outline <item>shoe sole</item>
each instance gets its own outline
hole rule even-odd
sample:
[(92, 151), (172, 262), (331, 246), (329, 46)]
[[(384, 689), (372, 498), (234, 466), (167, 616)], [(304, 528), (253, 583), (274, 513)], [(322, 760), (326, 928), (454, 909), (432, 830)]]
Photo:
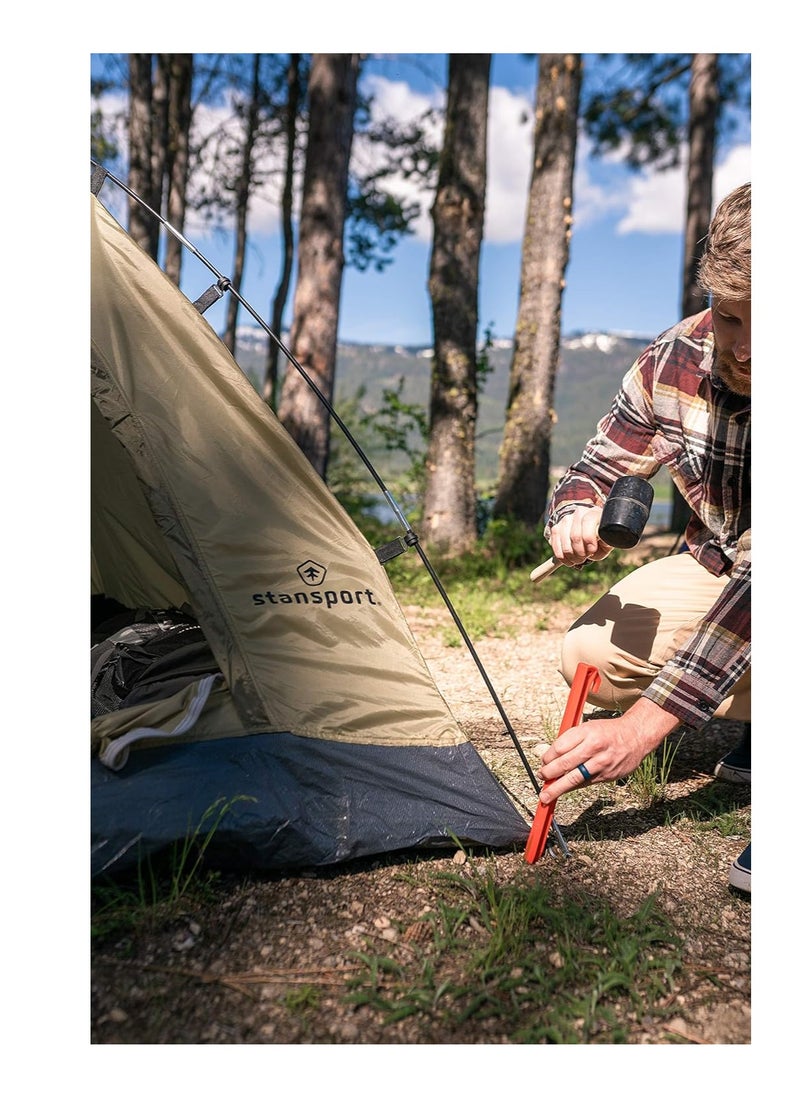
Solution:
[(730, 867), (729, 878), (729, 884), (733, 887), (743, 892), (751, 893), (751, 871), (744, 869), (735, 862)]
[(735, 784), (751, 784), (751, 769), (737, 768), (721, 762), (717, 764), (714, 773), (715, 777), (724, 781)]

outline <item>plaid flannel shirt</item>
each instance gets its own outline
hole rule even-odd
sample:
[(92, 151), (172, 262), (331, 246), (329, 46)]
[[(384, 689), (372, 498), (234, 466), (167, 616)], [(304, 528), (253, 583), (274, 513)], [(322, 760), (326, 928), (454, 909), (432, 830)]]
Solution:
[(712, 374), (714, 343), (710, 309), (676, 324), (651, 343), (627, 372), (608, 414), (601, 421), (578, 462), (569, 468), (556, 487), (549, 506), (545, 532), (578, 506), (603, 504), (614, 482), (622, 475), (650, 478), (664, 465), (692, 511), (685, 537), (689, 551), (712, 575), (730, 574), (730, 580), (691, 638), (662, 669), (643, 694), (693, 728), (705, 723), (751, 664), (750, 581), (751, 562), (750, 511), (750, 398), (734, 394)]

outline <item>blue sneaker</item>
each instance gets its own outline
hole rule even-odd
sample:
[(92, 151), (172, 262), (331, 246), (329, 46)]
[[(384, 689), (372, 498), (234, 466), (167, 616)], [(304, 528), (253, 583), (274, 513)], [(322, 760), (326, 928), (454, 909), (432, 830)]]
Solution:
[(741, 891), (745, 891), (751, 894), (751, 844), (748, 845), (734, 862), (732, 863), (729, 874), (729, 884), (733, 887)]
[(717, 764), (714, 771), (716, 777), (731, 783), (751, 784), (750, 724), (747, 724), (741, 741), (737, 747), (725, 755)]

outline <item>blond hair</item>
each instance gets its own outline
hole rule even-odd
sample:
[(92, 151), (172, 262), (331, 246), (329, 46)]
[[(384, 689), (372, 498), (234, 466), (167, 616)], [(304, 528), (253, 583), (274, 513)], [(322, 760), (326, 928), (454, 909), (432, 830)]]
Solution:
[(751, 183), (746, 183), (734, 190), (721, 201), (715, 213), (710, 226), (704, 253), (699, 266), (698, 277), (699, 285), (714, 298), (735, 301), (749, 300), (751, 296)]

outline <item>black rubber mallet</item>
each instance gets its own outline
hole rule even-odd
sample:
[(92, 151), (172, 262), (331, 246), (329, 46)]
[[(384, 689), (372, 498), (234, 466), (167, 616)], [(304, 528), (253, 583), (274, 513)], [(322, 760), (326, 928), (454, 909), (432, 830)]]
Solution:
[[(603, 509), (598, 530), (599, 538), (612, 548), (627, 549), (634, 547), (640, 540), (649, 517), (654, 495), (653, 487), (647, 480), (634, 476), (619, 478), (612, 488)], [(539, 582), (561, 565), (552, 558), (531, 571), (530, 578), (533, 582)]]

